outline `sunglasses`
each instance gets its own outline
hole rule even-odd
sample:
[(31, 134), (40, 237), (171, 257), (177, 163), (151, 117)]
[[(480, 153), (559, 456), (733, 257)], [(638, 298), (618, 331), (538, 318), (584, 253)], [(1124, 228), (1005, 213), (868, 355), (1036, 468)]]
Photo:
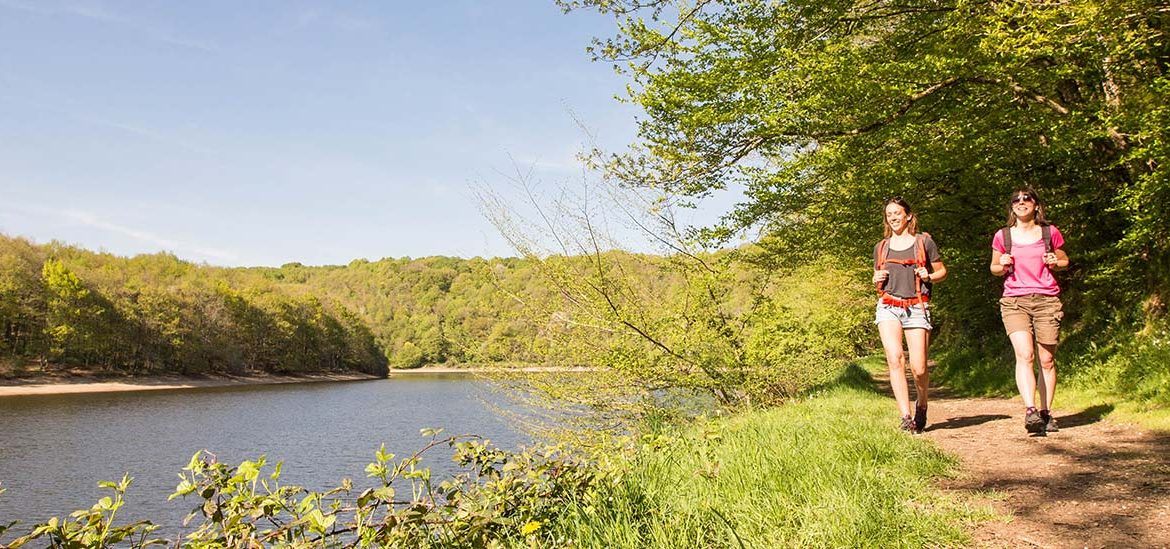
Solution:
[(1011, 204), (1015, 204), (1027, 201), (1028, 202), (1035, 202), (1035, 198), (1030, 195), (1026, 194), (1021, 194), (1016, 196), (1011, 200)]

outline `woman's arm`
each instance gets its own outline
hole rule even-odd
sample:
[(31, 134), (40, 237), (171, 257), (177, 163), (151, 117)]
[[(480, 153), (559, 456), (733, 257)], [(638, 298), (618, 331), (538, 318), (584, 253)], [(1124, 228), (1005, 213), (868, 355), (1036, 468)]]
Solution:
[(920, 267), (916, 270), (919, 277), (926, 281), (933, 282), (938, 282), (944, 280), (947, 276), (947, 270), (943, 262), (939, 261), (931, 262), (931, 268), (929, 271), (924, 267)]
[(948, 274), (948, 271), (942, 261), (936, 261), (931, 264), (933, 271), (929, 276), (931, 282), (939, 282), (947, 278)]
[(1058, 248), (1052, 252), (1045, 255), (1044, 258), (1045, 264), (1053, 271), (1059, 271), (1066, 270), (1069, 266), (1070, 261), (1068, 255), (1063, 250)]
[(1012, 255), (1003, 253), (993, 248), (990, 266), (991, 273), (996, 276), (1002, 276), (1006, 273), (1007, 265), (1010, 265), (1013, 261)]

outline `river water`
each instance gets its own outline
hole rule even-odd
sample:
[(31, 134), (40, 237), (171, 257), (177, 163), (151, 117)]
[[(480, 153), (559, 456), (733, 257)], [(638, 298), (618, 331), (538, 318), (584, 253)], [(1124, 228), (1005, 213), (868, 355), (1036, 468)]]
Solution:
[[(515, 449), (529, 440), (495, 412), (503, 399), (490, 391), (490, 385), (468, 374), (412, 374), (381, 380), (115, 393), (0, 397), (0, 488), (0, 524), (22, 521), (12, 532), (25, 534), (33, 524), (90, 506), (110, 491), (97, 488), (98, 481), (118, 481), (125, 472), (135, 478), (119, 515), (127, 520), (148, 518), (163, 526), (160, 532), (169, 537), (180, 531), (179, 524), (196, 500), (165, 501), (180, 479), (176, 476), (197, 451), (206, 449), (230, 465), (265, 454), (270, 464), (284, 461), (281, 482), (319, 490), (338, 486), (342, 478), (352, 478), (359, 489), (368, 485), (363, 471), (382, 443), (401, 459), (428, 442), (419, 433), (420, 428), (441, 427), (444, 435), (470, 433), (483, 435), (502, 448)], [(448, 453), (427, 460), (437, 478), (453, 472)], [(0, 543), (13, 538), (11, 531)]]

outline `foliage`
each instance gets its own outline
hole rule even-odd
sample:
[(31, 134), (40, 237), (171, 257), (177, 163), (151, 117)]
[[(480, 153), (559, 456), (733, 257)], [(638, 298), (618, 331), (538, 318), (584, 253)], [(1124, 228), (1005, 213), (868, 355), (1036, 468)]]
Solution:
[[(70, 520), (55, 518), (37, 526), (28, 534), (16, 539), (6, 547), (14, 549), (35, 540), (42, 539), (48, 543), (47, 547), (54, 549), (106, 548), (123, 544), (133, 547), (144, 547), (164, 544), (164, 540), (148, 537), (158, 527), (146, 520), (120, 526), (114, 526), (116, 514), (125, 504), (124, 495), (132, 480), (127, 474), (120, 482), (100, 482), (99, 487), (113, 491), (113, 497), (103, 497), (89, 509), (79, 510), (70, 514)], [(5, 529), (0, 529), (1, 535)]]
[[(817, 261), (780, 270), (759, 261), (759, 247), (712, 251), (685, 237), (674, 220), (675, 205), (668, 196), (628, 191), (605, 180), (584, 180), (578, 190), (559, 185), (556, 199), (548, 200), (532, 180), (521, 174), (512, 181), (531, 198), (527, 212), (484, 189), (481, 202), (498, 228), (536, 273), (536, 288), (512, 294), (537, 331), (533, 350), (548, 364), (590, 367), (588, 376), (520, 377), (522, 395), (538, 394), (548, 404), (567, 408), (556, 422), (585, 418), (589, 424), (602, 420), (620, 427), (622, 419), (660, 413), (659, 407), (697, 400), (699, 406), (745, 407), (770, 405), (789, 399), (829, 379), (858, 350), (867, 302), (863, 287), (853, 283), (854, 273), (827, 255)], [(640, 240), (662, 252), (658, 255), (626, 251)], [(633, 235), (616, 236), (615, 226), (633, 227)]]
[(240, 280), (235, 270), (195, 266), (163, 253), (126, 259), (55, 244), (36, 246), (24, 240), (0, 236), (0, 355), (12, 362), (35, 361), (42, 370), (61, 365), (118, 374), (161, 373), (194, 374), (212, 372), (242, 374), (252, 371), (291, 373), (315, 371), (356, 371), (385, 375), (386, 361), (366, 323), (336, 301), (288, 292), (259, 277)]
[(593, 157), (627, 185), (698, 197), (733, 184), (744, 186), (747, 199), (709, 237), (722, 238), (748, 227), (762, 227), (768, 235), (763, 242), (780, 261), (800, 260), (828, 248), (847, 257), (866, 257), (880, 227), (880, 200), (902, 194), (923, 214), (923, 227), (934, 234), (952, 271), (947, 290), (938, 292), (943, 315), (954, 312), (944, 334), (978, 342), (997, 333), (986, 266), (989, 237), (1002, 221), (1004, 198), (1017, 184), (1034, 184), (1049, 202), (1050, 216), (1065, 231), (1074, 268), (1065, 278), (1071, 319), (1083, 321), (1089, 331), (1114, 320), (1140, 323), (1149, 315), (1165, 315), (1170, 268), (1168, 179), (1167, 68), (1170, 61), (1170, 12), (1156, 0), (1076, 0), (1065, 2), (878, 1), (561, 0), (564, 9), (590, 8), (616, 17), (618, 36), (596, 41), (590, 52), (624, 70), (631, 82), (629, 100), (643, 109), (638, 141), (627, 154)]
[[(354, 494), (354, 483), (347, 478), (335, 489), (319, 492), (280, 483), (281, 463), (269, 470), (265, 457), (231, 466), (218, 462), (213, 454), (201, 451), (192, 457), (171, 497), (197, 500), (187, 520), (195, 524), (181, 539), (161, 540), (147, 537), (157, 527), (146, 522), (114, 527), (115, 511), (123, 505), (121, 497), (130, 481), (102, 484), (114, 490), (116, 498), (104, 498), (90, 510), (75, 512), (73, 523), (53, 519), (9, 544), (13, 549), (37, 540), (48, 541), (50, 547), (102, 548), (116, 546), (137, 548), (160, 544), (196, 549), (247, 547), (523, 547), (543, 538), (545, 547), (557, 544), (543, 532), (544, 525), (555, 518), (570, 501), (590, 501), (598, 484), (608, 477), (605, 469), (560, 447), (543, 447), (508, 453), (472, 436), (438, 437), (441, 429), (422, 429), (429, 442), (411, 456), (395, 461), (395, 456), (380, 448), (365, 472), (377, 485)], [(430, 470), (420, 465), (425, 454), (448, 446), (462, 472), (442, 482), (433, 482)]]

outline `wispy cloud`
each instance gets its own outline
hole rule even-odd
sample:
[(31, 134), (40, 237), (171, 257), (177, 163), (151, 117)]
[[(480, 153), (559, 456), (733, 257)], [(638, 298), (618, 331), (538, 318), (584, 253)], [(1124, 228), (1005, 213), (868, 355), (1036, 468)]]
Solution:
[[(75, 111), (87, 109), (82, 105), (78, 105), (73, 97), (64, 96), (53, 98), (54, 88), (45, 83), (13, 73), (0, 70), (0, 84), (10, 84), (6, 86), (0, 86), (0, 89), (20, 87), (27, 88), (30, 92), (22, 93), (17, 97), (6, 96), (0, 91), (0, 96), (9, 102), (21, 104), (27, 107), (43, 111), (84, 124), (117, 130), (126, 133), (161, 144), (208, 156), (217, 156), (219, 151), (166, 132), (153, 129), (140, 125), (87, 114), (79, 114)], [(28, 100), (29, 96), (37, 97), (37, 100)]]
[(171, 145), (188, 151), (206, 155), (217, 155), (216, 150), (192, 143), (186, 140), (147, 128), (133, 124), (119, 122), (87, 115), (69, 115), (85, 123), (106, 127), (118, 130), (167, 145)]
[(156, 41), (180, 47), (198, 50), (207, 53), (220, 53), (220, 48), (212, 42), (193, 39), (178, 36), (172, 31), (113, 11), (99, 1), (80, 1), (76, 0), (60, 1), (45, 0), (34, 2), (22, 0), (0, 0), (0, 7), (48, 16), (59, 15), (78, 17), (104, 23), (122, 25), (143, 34)]
[(169, 238), (152, 232), (138, 229), (110, 221), (92, 212), (71, 208), (60, 209), (33, 205), (7, 203), (0, 210), (7, 210), (22, 214), (56, 218), (62, 222), (100, 230), (127, 237), (146, 246), (150, 250), (165, 250), (190, 259), (211, 261), (223, 264), (237, 264), (241, 261), (239, 255), (232, 251)]
[(41, 1), (34, 2), (18, 0), (0, 0), (1, 7), (42, 15), (69, 15), (106, 22), (115, 22), (119, 23), (126, 22), (126, 19), (107, 10), (102, 5), (95, 2), (63, 2)]
[(293, 18), (293, 29), (301, 29), (317, 25), (322, 25), (334, 28), (341, 31), (352, 32), (373, 30), (378, 28), (378, 24), (370, 20), (332, 10), (326, 10), (315, 8), (307, 8), (296, 13)]

